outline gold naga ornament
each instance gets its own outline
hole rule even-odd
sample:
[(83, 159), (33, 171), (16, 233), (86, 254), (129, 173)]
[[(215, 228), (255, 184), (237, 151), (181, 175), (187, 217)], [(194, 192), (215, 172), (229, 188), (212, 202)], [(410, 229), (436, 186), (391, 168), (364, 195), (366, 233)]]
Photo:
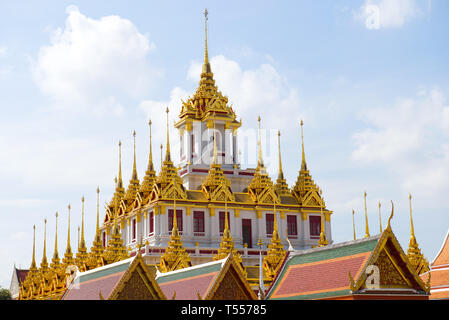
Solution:
[(173, 222), (172, 233), (166, 249), (164, 253), (161, 257), (159, 267), (160, 271), (164, 273), (167, 272), (185, 268), (191, 266), (190, 258), (182, 243), (181, 238), (177, 224), (176, 205), (176, 199), (173, 199), (174, 203), (173, 212)]

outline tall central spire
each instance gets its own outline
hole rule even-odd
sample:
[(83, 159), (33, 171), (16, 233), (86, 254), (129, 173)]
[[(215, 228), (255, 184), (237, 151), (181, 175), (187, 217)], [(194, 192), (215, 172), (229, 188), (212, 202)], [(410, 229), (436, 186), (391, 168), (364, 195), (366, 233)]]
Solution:
[(204, 73), (211, 73), (211, 68), (208, 57), (207, 35), (207, 26), (208, 14), (207, 7), (204, 12), (205, 20), (205, 46), (204, 61), (202, 71)]

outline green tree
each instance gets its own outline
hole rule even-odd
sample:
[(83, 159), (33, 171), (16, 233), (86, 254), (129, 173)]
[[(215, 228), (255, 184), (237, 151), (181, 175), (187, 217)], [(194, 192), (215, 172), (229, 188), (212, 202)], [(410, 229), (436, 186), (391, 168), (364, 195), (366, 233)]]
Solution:
[(11, 294), (9, 290), (5, 288), (1, 288), (0, 286), (0, 300), (11, 300), (12, 298)]

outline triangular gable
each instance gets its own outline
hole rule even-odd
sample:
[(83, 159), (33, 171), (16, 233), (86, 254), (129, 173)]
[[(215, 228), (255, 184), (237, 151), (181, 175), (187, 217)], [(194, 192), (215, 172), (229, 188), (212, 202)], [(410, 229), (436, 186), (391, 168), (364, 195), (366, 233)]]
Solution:
[(412, 290), (416, 293), (424, 294), (429, 292), (428, 288), (421, 279), (415, 272), (408, 259), (391, 229), (390, 224), (383, 232), (376, 246), (358, 276), (353, 279), (351, 274), (350, 276), (351, 282), (350, 287), (353, 294), (368, 293), (381, 293), (382, 290), (406, 290)]
[[(227, 186), (222, 184), (222, 185), (217, 186), (217, 187), (209, 196), (210, 200), (213, 201), (235, 201), (235, 197), (228, 187)], [(208, 194), (208, 189), (203, 186), (202, 190), (207, 196)]]
[(166, 298), (159, 286), (149, 271), (141, 255), (139, 253), (129, 267), (107, 299), (110, 300), (166, 300)]
[(312, 189), (306, 194), (302, 203), (303, 206), (308, 207), (324, 207), (324, 205), (323, 201), (319, 195), (316, 190)]
[(203, 299), (208, 300), (257, 300), (257, 297), (244, 276), (231, 253), (227, 258), (220, 272), (211, 288)]

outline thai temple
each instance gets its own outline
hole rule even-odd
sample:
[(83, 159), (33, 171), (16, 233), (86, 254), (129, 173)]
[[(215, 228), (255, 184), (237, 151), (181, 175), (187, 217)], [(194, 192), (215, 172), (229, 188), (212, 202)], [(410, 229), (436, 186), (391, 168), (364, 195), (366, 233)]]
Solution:
[[(58, 246), (57, 212), (55, 217), (56, 237), (51, 261), (47, 261), (46, 220), (44, 234), (43, 257), (39, 266), (35, 260), (36, 246), (34, 239), (30, 270), (14, 270), (13, 281), (17, 299), (63, 299), (323, 299), (394, 298), (429, 299), (430, 282), (419, 276), (429, 271), (429, 265), (420, 250), (414, 235), (410, 201), (412, 235), (407, 253), (403, 251), (390, 226), (393, 208), (386, 228), (371, 236), (366, 215), (366, 230), (364, 239), (355, 239), (334, 245), (332, 238), (331, 219), (333, 212), (326, 207), (321, 189), (313, 180), (306, 161), (303, 126), (300, 122), (301, 135), (298, 139), (302, 158), (297, 160), (299, 171), (295, 185), (288, 186), (282, 169), (280, 131), (278, 135), (279, 168), (276, 182), (270, 177), (264, 164), (260, 133), (263, 120), (258, 116), (258, 159), (256, 168), (242, 168), (239, 161), (238, 136), (242, 121), (237, 119), (237, 113), (215, 84), (213, 70), (208, 58), (206, 9), (204, 60), (196, 92), (185, 101), (180, 101), (180, 112), (174, 126), (179, 131), (180, 163), (173, 163), (169, 132), (169, 109), (159, 111), (167, 116), (166, 128), (165, 157), (158, 173), (153, 163), (151, 119), (148, 128), (148, 149), (147, 169), (144, 175), (137, 173), (135, 135), (132, 174), (127, 186), (122, 175), (121, 142), (118, 143), (119, 160), (115, 191), (102, 216), (99, 203), (100, 191), (97, 187), (96, 231), (89, 249), (84, 232), (84, 198), (82, 198), (82, 223), (79, 243), (75, 254), (72, 250), (70, 239), (70, 204), (67, 209), (69, 223), (65, 253), (60, 257)], [(377, 271), (370, 273), (374, 265)]]

